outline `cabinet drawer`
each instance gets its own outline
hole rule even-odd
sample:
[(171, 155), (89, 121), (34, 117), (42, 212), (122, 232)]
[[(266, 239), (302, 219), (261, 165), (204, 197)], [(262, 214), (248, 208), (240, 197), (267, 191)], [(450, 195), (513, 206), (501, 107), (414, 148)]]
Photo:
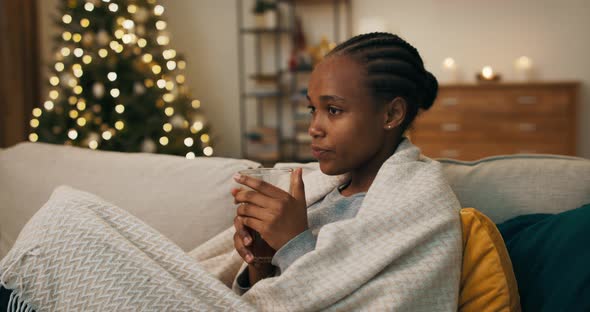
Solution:
[(564, 142), (540, 143), (531, 142), (519, 144), (511, 143), (508, 144), (499, 142), (497, 143), (472, 143), (474, 144), (459, 142), (416, 142), (416, 145), (421, 148), (423, 154), (432, 158), (451, 158), (463, 160), (475, 160), (489, 156), (528, 153), (555, 154), (569, 155), (568, 145)]
[(442, 113), (457, 112), (464, 112), (526, 114), (540, 114), (567, 115), (571, 112), (574, 101), (572, 94), (567, 89), (553, 88), (545, 90), (530, 88), (519, 88), (505, 90), (485, 89), (455, 90), (441, 91), (430, 111), (424, 112), (425, 117), (430, 113), (438, 112)]
[(571, 125), (569, 123), (567, 118), (563, 117), (527, 116), (516, 116), (502, 117), (494, 116), (486, 118), (478, 115), (468, 118), (467, 116), (450, 114), (442, 119), (447, 119), (443, 122), (438, 120), (417, 120), (410, 132), (415, 139), (438, 139), (447, 138), (450, 140), (461, 140), (465, 139), (473, 141), (493, 139), (511, 141), (529, 141), (564, 140), (564, 133), (569, 133)]

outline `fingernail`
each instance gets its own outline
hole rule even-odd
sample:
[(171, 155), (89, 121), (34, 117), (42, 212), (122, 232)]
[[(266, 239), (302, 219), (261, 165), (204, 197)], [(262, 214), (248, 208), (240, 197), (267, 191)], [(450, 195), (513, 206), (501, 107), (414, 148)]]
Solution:
[(252, 241), (253, 240), (249, 237), (245, 237), (244, 239), (244, 243), (245, 245), (249, 245)]
[(251, 254), (247, 254), (245, 258), (247, 262), (252, 262), (253, 260), (253, 256)]
[(241, 180), (242, 176), (238, 173), (236, 173), (235, 175), (234, 173), (233, 179), (238, 182)]

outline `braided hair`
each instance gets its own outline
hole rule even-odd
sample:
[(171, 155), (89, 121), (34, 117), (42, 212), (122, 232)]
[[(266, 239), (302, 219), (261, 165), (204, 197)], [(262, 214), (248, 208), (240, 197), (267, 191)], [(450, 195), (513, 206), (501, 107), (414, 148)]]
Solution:
[(398, 96), (403, 98), (407, 101), (406, 116), (401, 126), (402, 133), (410, 126), (418, 113), (419, 109), (426, 110), (431, 107), (436, 97), (438, 89), (438, 83), (435, 77), (429, 72), (425, 70), (423, 62), (416, 48), (398, 36), (388, 33), (374, 32), (356, 36), (340, 44), (327, 54), (327, 57), (334, 56), (349, 56), (361, 64), (366, 70), (368, 88), (374, 99), (379, 103), (388, 103)]

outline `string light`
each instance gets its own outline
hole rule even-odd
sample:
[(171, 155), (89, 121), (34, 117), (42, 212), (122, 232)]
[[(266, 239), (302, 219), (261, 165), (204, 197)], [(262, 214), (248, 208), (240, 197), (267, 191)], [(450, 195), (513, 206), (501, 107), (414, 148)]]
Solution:
[(172, 127), (173, 128), (171, 124), (170, 123), (166, 123), (163, 125), (163, 129), (165, 132), (169, 132), (172, 131)]
[(93, 149), (91, 150), (96, 150), (98, 146), (98, 142), (95, 140), (90, 140), (88, 146), (89, 144), (89, 148)]
[(76, 43), (81, 41), (82, 37), (79, 33), (75, 33), (74, 35), (73, 33), (73, 41), (76, 42)]
[(78, 100), (77, 97), (73, 96), (70, 96), (68, 99), (69, 104), (71, 105), (75, 105)]
[(174, 83), (172, 81), (168, 81), (165, 86), (168, 91), (172, 91), (174, 88)]
[(123, 43), (127, 44), (131, 43), (135, 40), (136, 36), (133, 34), (125, 34), (122, 39)]
[(191, 101), (193, 102), (191, 103), (193, 108), (196, 109), (200, 108), (201, 104), (200, 101), (195, 99), (196, 100)]
[(33, 116), (36, 117), (40, 117), (42, 114), (42, 110), (38, 108), (34, 108), (32, 112)]
[(83, 63), (86, 64), (90, 64), (92, 61), (92, 57), (89, 55), (84, 55), (82, 59)]
[(152, 72), (155, 74), (159, 74), (161, 71), (161, 67), (158, 65), (153, 65), (152, 68)]
[(170, 93), (167, 93), (162, 96), (164, 97), (162, 97), (165, 102), (172, 102), (174, 99), (174, 95)]
[(98, 53), (101, 58), (105, 58), (108, 55), (108, 51), (106, 49), (102, 48), (101, 48)]
[(66, 41), (67, 41), (71, 40), (72, 36), (73, 35), (69, 32), (67, 31), (62, 34), (62, 38)]
[(49, 96), (52, 100), (56, 100), (59, 96), (59, 95), (58, 91), (54, 90), (52, 90), (49, 92)]
[(166, 85), (166, 81), (163, 79), (159, 79), (158, 81), (157, 79), (156, 85), (161, 89), (163, 89)]
[(113, 40), (113, 41), (110, 42), (109, 45), (112, 50), (116, 50), (119, 45), (119, 43), (118, 42)]
[(200, 138), (201, 142), (206, 143), (208, 143), (210, 139), (209, 135), (207, 134), (202, 134)]
[(86, 104), (84, 100), (82, 98), (76, 105), (77, 109), (81, 111), (85, 110), (86, 106)]
[(38, 138), (38, 135), (35, 133), (31, 133), (29, 136), (29, 141), (33, 142), (37, 142)]
[(72, 88), (74, 88), (77, 84), (77, 80), (75, 78), (71, 78), (68, 82), (68, 85)]
[(176, 51), (173, 49), (168, 49), (163, 51), (163, 57), (168, 60), (169, 59), (174, 58), (176, 55)]
[(80, 20), (80, 24), (83, 28), (87, 28), (90, 24), (90, 21), (86, 18), (84, 18)]
[(84, 117), (81, 117), (76, 120), (77, 124), (81, 127), (85, 126), (87, 121), (86, 120)]
[(207, 156), (211, 156), (213, 153), (213, 148), (211, 147), (205, 147), (203, 150), (204, 155)]
[(203, 125), (204, 126), (202, 122), (201, 121), (197, 121), (195, 122), (194, 122), (192, 126), (197, 132), (203, 129)]
[(154, 84), (153, 80), (149, 79), (145, 79), (144, 83), (146, 87), (150, 88), (154, 86)]
[(165, 114), (169, 117), (171, 117), (174, 113), (174, 108), (170, 107), (167, 107), (165, 110)]
[(143, 48), (144, 47), (147, 45), (147, 40), (143, 38), (139, 38), (141, 39), (138, 39), (137, 43), (139, 47)]
[(76, 130), (74, 129), (72, 129), (68, 131), (68, 136), (71, 140), (75, 140), (78, 136), (78, 134)]
[(74, 49), (74, 55), (79, 58), (83, 56), (84, 52), (83, 49), (79, 48), (75, 48), (77, 49)]
[(123, 121), (119, 121), (115, 122), (115, 128), (118, 130), (122, 130), (124, 129), (124, 125)]
[(121, 39), (125, 33), (122, 29), (118, 29), (114, 32), (114, 36), (118, 39)]
[(69, 56), (70, 54), (70, 49), (67, 47), (62, 47), (60, 51), (63, 56), (66, 57), (64, 56)]
[(159, 16), (161, 16), (162, 15), (164, 11), (164, 7), (160, 5), (156, 5), (154, 8), (154, 15)]
[(73, 88), (74, 93), (79, 95), (80, 94), (82, 93), (83, 89), (80, 85), (77, 86)]
[(72, 109), (72, 110), (69, 111), (69, 116), (71, 119), (75, 119), (79, 116), (78, 111)]
[(56, 76), (52, 76), (49, 80), (49, 81), (52, 86), (56, 86), (58, 85), (60, 81), (58, 77)]
[(115, 50), (116, 53), (121, 53), (123, 50), (123, 45), (121, 45), (119, 44)]
[(163, 30), (167, 27), (167, 23), (164, 21), (161, 20), (157, 21), (155, 25), (158, 30)]
[(110, 5), (109, 3), (108, 9), (112, 12), (117, 12), (119, 7), (118, 6), (116, 3), (111, 3)]
[(179, 62), (178, 60), (178, 68), (181, 69), (185, 69), (186, 67), (186, 62), (184, 60), (180, 60)]
[(128, 19), (126, 20), (122, 23), (123, 28), (127, 29), (128, 30), (132, 29), (134, 26), (134, 22), (132, 20)]
[(132, 14), (136, 13), (137, 11), (137, 6), (133, 4), (131, 4), (127, 7), (127, 11)]
[(112, 137), (112, 133), (109, 131), (104, 131), (102, 134), (103, 139), (106, 140), (110, 140)]
[(186, 158), (189, 159), (195, 159), (196, 156), (195, 156), (194, 152), (189, 152), (186, 154)]
[(192, 138), (188, 137), (186, 139), (185, 137), (184, 143), (187, 147), (191, 147), (194, 143), (194, 140)]
[(177, 83), (182, 84), (185, 82), (185, 76), (183, 75), (177, 75), (176, 78)]
[(39, 120), (34, 118), (35, 119), (31, 119), (30, 124), (32, 128), (37, 128), (39, 125)]
[(125, 110), (125, 106), (121, 104), (119, 104), (115, 106), (115, 111), (120, 114), (122, 114)]
[(167, 137), (163, 136), (159, 139), (159, 143), (163, 146), (165, 146), (169, 143), (169, 139)]
[(171, 71), (175, 69), (176, 67), (176, 62), (171, 60), (167, 62), (167, 68)]
[(111, 88), (110, 94), (113, 98), (117, 98), (120, 94), (120, 93), (119, 89), (115, 88), (113, 88), (112, 90)]
[(116, 80), (117, 78), (117, 74), (114, 72), (109, 72), (107, 75), (108, 80), (111, 81), (111, 82)]
[(84, 6), (84, 9), (89, 12), (93, 11), (94, 10), (94, 6), (91, 2), (87, 2)]
[(142, 60), (146, 63), (147, 63), (151, 62), (153, 58), (151, 54), (147, 53), (143, 55)]
[(169, 44), (169, 37), (168, 37), (164, 35), (161, 35), (157, 37), (157, 43), (160, 45), (165, 45)]
[(69, 14), (65, 14), (62, 18), (63, 23), (68, 24), (70, 24), (72, 20), (72, 18)]

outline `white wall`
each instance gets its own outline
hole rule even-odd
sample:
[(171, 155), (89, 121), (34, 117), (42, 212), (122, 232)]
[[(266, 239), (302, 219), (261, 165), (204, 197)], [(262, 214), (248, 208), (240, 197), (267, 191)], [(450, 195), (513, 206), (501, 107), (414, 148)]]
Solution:
[[(526, 55), (532, 58), (541, 79), (550, 81), (577, 80), (582, 82), (578, 123), (578, 155), (590, 158), (590, 57), (590, 42), (588, 34), (590, 27), (590, 0), (506, 0), (484, 1), (458, 0), (416, 0), (412, 1), (390, 0), (352, 0), (353, 14), (353, 24), (357, 30), (360, 20), (380, 18), (386, 21), (387, 30), (399, 33), (419, 50), (427, 66), (434, 74), (442, 77), (440, 64), (445, 57), (452, 56), (461, 68), (468, 82), (483, 65), (491, 65), (508, 81), (514, 78), (513, 62), (519, 56)], [(239, 113), (236, 4), (235, 0), (162, 0), (172, 36), (170, 45), (187, 57), (187, 80), (194, 95), (201, 100), (207, 117), (212, 124), (217, 143), (216, 156), (239, 157)], [(49, 19), (58, 0), (39, 0), (40, 10), (43, 63), (48, 64), (52, 61), (49, 36), (56, 32)], [(331, 35), (332, 30), (324, 27), (331, 16), (321, 17), (316, 12), (306, 15), (311, 21), (304, 25), (305, 31), (310, 32), (307, 39), (312, 43), (324, 33)], [(328, 14), (330, 10), (319, 8)]]

